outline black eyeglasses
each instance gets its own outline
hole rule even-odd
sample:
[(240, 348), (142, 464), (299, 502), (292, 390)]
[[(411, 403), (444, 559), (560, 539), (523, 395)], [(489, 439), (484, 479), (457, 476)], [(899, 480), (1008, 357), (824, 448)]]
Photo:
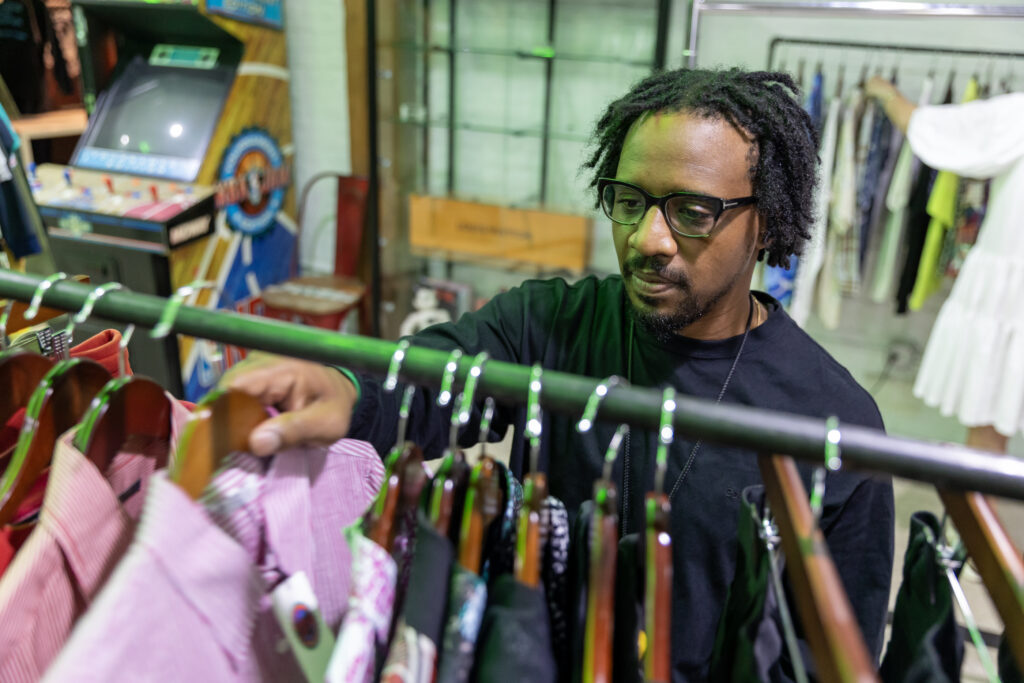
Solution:
[(686, 192), (676, 192), (658, 197), (650, 194), (640, 187), (618, 180), (599, 177), (598, 192), (603, 211), (613, 222), (625, 225), (633, 225), (640, 222), (652, 205), (658, 206), (671, 229), (678, 234), (686, 237), (705, 238), (710, 236), (723, 212), (733, 208), (756, 203), (756, 197), (752, 196), (733, 199), (726, 199)]

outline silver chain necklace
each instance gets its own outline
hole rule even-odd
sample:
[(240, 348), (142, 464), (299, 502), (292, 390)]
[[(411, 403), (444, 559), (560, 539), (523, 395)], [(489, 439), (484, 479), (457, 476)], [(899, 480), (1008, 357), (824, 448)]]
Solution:
[[(750, 307), (744, 333), (730, 369), (725, 379), (715, 402), (716, 405), (720, 403), (731, 381), (745, 346), (749, 333), (752, 328), (753, 313), (757, 302), (752, 292), (750, 298)], [(703, 443), (703, 439), (699, 439), (694, 445), (681, 472), (677, 477), (669, 494), (670, 502), (686, 478)], [(623, 515), (623, 533), (625, 533), (628, 516), (629, 490), (629, 477), (631, 442), (626, 443), (623, 477), (624, 508)], [(632, 382), (632, 363), (633, 353), (634, 323), (630, 320), (627, 366), (627, 381)], [(627, 440), (630, 438), (627, 432)]]

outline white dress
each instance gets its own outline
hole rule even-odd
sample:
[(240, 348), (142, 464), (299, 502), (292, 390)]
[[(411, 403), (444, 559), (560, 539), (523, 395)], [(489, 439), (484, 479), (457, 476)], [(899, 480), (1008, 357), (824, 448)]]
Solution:
[(911, 117), (907, 138), (915, 154), (930, 166), (972, 178), (993, 178), (989, 203), (976, 245), (971, 249), (932, 330), (913, 391), (916, 396), (969, 427), (992, 426), (1003, 435), (1012, 436), (1024, 427), (1024, 93), (1015, 93), (960, 105), (919, 107)]

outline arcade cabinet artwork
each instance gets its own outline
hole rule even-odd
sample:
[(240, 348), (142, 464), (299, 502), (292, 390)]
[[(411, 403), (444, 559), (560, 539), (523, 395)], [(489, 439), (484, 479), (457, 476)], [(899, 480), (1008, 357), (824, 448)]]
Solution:
[[(294, 202), (290, 186), (291, 123), (285, 39), (280, 22), (280, 0), (249, 2), (241, 10), (217, 0), (74, 0), (72, 7), (82, 66), (83, 93), (91, 118), (68, 167), (43, 164), (32, 172), (33, 191), (48, 230), (57, 267), (64, 272), (86, 274), (96, 283), (116, 281), (137, 292), (168, 296), (180, 287), (200, 279), (215, 285), (188, 298), (187, 303), (259, 314), (263, 288), (292, 276), (296, 228), (291, 215)], [(158, 352), (150, 339), (131, 344), (132, 366), (141, 374), (149, 375), (180, 395), (195, 400), (216, 382), (220, 356), (233, 363), (244, 353), (237, 349), (218, 350), (211, 343), (171, 337)]]

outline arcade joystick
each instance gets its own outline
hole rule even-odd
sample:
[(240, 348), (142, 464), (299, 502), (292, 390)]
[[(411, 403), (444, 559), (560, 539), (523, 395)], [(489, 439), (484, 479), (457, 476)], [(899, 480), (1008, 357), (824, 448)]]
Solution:
[(71, 171), (70, 167), (63, 170), (63, 177), (67, 186), (70, 188), (72, 186)]
[(37, 180), (37, 166), (35, 162), (30, 162), (28, 166), (29, 174), (30, 179), (33, 181)]
[(153, 202), (159, 202), (159, 194), (157, 185), (154, 184), (149, 187), (150, 192)]
[(115, 194), (113, 181), (110, 176), (103, 176), (103, 181), (108, 191), (111, 195)]

